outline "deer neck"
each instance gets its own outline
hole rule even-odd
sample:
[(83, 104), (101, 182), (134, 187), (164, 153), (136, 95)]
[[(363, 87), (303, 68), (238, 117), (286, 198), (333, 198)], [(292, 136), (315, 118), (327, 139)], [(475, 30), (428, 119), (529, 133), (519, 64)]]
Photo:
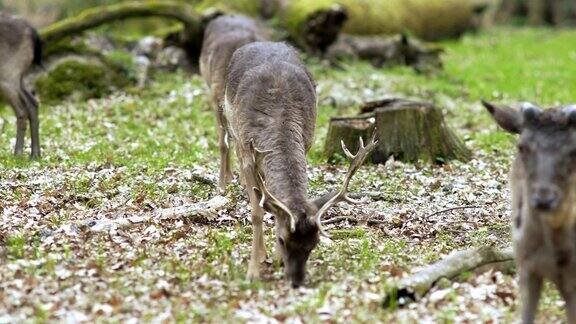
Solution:
[(303, 206), (307, 201), (307, 192), (308, 186), (306, 154), (304, 145), (297, 142), (290, 142), (285, 145), (277, 145), (271, 153), (266, 157), (261, 166), (269, 191), (278, 199), (285, 204), (292, 210), (299, 206)]

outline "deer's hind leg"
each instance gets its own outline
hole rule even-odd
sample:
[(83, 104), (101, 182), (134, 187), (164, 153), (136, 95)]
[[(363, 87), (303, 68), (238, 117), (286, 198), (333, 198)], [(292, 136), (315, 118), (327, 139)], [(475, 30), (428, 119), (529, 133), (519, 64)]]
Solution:
[(220, 157), (219, 182), (218, 186), (221, 193), (225, 193), (227, 184), (232, 180), (232, 175), (230, 163), (230, 151), (231, 139), (228, 133), (228, 127), (227, 120), (224, 114), (224, 103), (214, 93), (212, 96), (212, 107), (216, 115), (217, 127), (219, 143)]
[(17, 119), (16, 138), (16, 142), (14, 150), (14, 154), (18, 156), (22, 155), (23, 153), (25, 134), (27, 129), (28, 117), (28, 111), (25, 105), (20, 96), (19, 91), (19, 83), (2, 82), (0, 85), (0, 90), (7, 100), (13, 109), (15, 113)]
[(242, 153), (238, 149), (241, 165), (241, 180), (247, 191), (252, 211), (252, 226), (253, 232), (252, 249), (248, 269), (247, 277), (252, 280), (260, 278), (260, 264), (266, 260), (266, 251), (264, 242), (263, 219), (265, 212), (259, 204), (259, 201), (253, 189), (256, 185), (256, 173), (253, 163), (248, 156), (245, 157), (240, 155)]
[(39, 127), (38, 107), (38, 103), (36, 99), (26, 88), (22, 83), (19, 95), (20, 100), (27, 111), (27, 114), (30, 125), (31, 145), (31, 158), (39, 158), (41, 154), (40, 150)]

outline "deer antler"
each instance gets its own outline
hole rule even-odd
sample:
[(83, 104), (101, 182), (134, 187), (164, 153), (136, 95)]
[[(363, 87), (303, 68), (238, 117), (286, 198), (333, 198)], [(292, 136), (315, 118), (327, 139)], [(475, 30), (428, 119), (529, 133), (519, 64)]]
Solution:
[(342, 140), (341, 143), (342, 148), (345, 154), (350, 160), (350, 165), (341, 188), (336, 195), (326, 202), (316, 213), (315, 220), (319, 228), (320, 232), (323, 236), (330, 237), (323, 228), (321, 222), (321, 218), (327, 210), (340, 201), (347, 201), (356, 204), (362, 202), (348, 197), (348, 187), (351, 179), (356, 172), (364, 162), (367, 157), (375, 148), (378, 141), (376, 141), (376, 129), (374, 129), (371, 141), (366, 147), (361, 136), (359, 140), (361, 146), (355, 155), (350, 152)]
[(272, 202), (276, 206), (282, 210), (288, 215), (290, 223), (290, 231), (294, 233), (296, 226), (296, 219), (288, 207), (274, 196), (268, 189), (265, 181), (262, 175), (259, 171), (257, 167), (267, 154), (271, 153), (271, 150), (263, 151), (256, 148), (254, 144), (254, 139), (251, 139), (249, 144), (250, 150), (252, 157), (253, 166), (255, 175), (256, 185), (253, 189), (255, 192), (259, 192), (261, 194), (261, 198), (259, 204), (260, 208), (264, 208), (264, 205), (267, 200)]

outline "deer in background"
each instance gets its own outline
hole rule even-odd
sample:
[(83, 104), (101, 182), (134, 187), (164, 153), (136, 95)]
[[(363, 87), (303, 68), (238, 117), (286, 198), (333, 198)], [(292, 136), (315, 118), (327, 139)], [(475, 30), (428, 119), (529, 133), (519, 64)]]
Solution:
[(27, 124), (30, 123), (31, 133), (31, 158), (40, 158), (39, 122), (38, 113), (38, 102), (24, 84), (24, 76), (34, 64), (41, 67), (41, 41), (36, 30), (29, 24), (25, 20), (0, 12), (0, 95), (4, 97), (12, 107), (17, 117), (17, 126), (16, 141), (14, 155), (22, 155)]
[(247, 277), (251, 279), (260, 278), (260, 265), (266, 258), (263, 229), (263, 218), (265, 210), (275, 215), (276, 250), (284, 266), (286, 276), (295, 288), (301, 286), (305, 278), (305, 266), (311, 252), (318, 244), (320, 234), (324, 234), (321, 223), (321, 216), (334, 204), (343, 200), (352, 201), (347, 195), (349, 181), (375, 146), (374, 138), (366, 147), (362, 142), (358, 154), (352, 155), (343, 144), (344, 153), (352, 160), (341, 190), (310, 201), (307, 194), (308, 184), (306, 155), (312, 144), (315, 127), (317, 99), (314, 80), (300, 59), (297, 51), (284, 43), (256, 42), (243, 46), (233, 54), (227, 75), (224, 112), (239, 159), (241, 181), (248, 193), (252, 211), (253, 242)]
[(522, 306), (522, 322), (533, 324), (542, 288), (543, 280), (550, 280), (555, 284), (566, 303), (566, 309), (569, 323), (576, 323), (576, 105), (548, 109), (544, 110), (533, 104), (526, 103), (518, 110), (485, 102), (484, 105), (498, 124), (506, 131), (520, 135), (518, 142), (518, 151), (512, 166), (510, 177), (512, 196), (513, 237), (516, 263), (518, 264)]
[(229, 148), (229, 134), (227, 128), (227, 123), (223, 111), (223, 102), (225, 86), (225, 81), (227, 68), (233, 53), (240, 47), (245, 44), (261, 40), (265, 40), (267, 36), (262, 26), (256, 21), (246, 17), (238, 15), (225, 15), (212, 20), (207, 26), (204, 36), (200, 59), (200, 71), (210, 90), (211, 94), (211, 103), (216, 115), (218, 131), (220, 155), (221, 155), (219, 178), (219, 188), (221, 192), (225, 191), (227, 183), (231, 180), (232, 176), (230, 164)]

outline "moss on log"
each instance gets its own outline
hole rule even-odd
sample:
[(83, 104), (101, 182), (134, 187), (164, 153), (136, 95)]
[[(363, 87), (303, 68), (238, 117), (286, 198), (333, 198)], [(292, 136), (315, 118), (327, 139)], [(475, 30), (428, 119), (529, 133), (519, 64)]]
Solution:
[(434, 40), (457, 37), (468, 30), (477, 27), (478, 17), (477, 9), (479, 5), (478, 0), (389, 0), (385, 1), (377, 0), (290, 0), (286, 6), (282, 18), (287, 28), (292, 35), (297, 35), (306, 17), (315, 11), (325, 10), (335, 4), (340, 4), (347, 11), (349, 19), (344, 26), (343, 32), (358, 35), (376, 35), (385, 34), (389, 35), (407, 32), (426, 40)]
[(113, 21), (137, 17), (162, 17), (171, 18), (180, 21), (185, 25), (187, 32), (192, 34), (200, 39), (203, 32), (201, 27), (202, 19), (191, 6), (181, 2), (171, 1), (132, 1), (113, 5), (96, 7), (83, 11), (79, 15), (62, 20), (41, 30), (40, 35), (45, 42), (53, 42), (69, 36), (77, 34)]
[(373, 155), (373, 163), (385, 163), (391, 155), (398, 160), (410, 162), (421, 160), (436, 163), (443, 163), (453, 159), (467, 161), (470, 157), (470, 152), (451, 130), (447, 127), (441, 111), (431, 104), (422, 102), (399, 99), (389, 102), (375, 109), (374, 113), (376, 118), (375, 126), (378, 133), (379, 144)]

